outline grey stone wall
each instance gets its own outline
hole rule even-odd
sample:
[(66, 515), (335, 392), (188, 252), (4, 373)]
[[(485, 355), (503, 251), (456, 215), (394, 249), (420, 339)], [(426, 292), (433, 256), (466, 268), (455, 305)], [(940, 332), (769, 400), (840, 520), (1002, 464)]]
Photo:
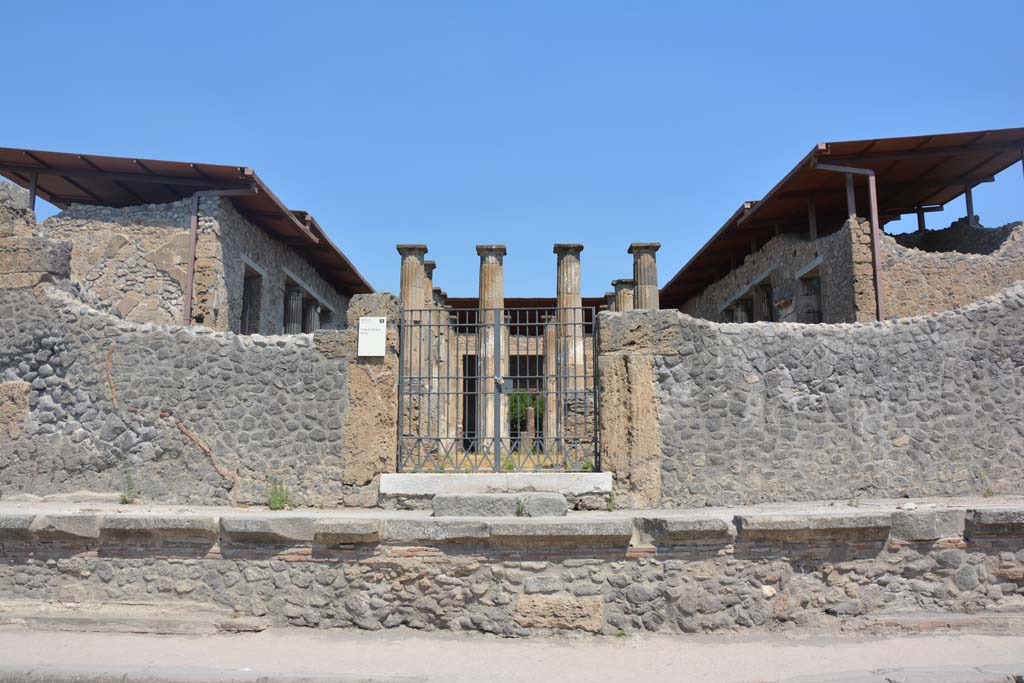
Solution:
[[(733, 518), (606, 518), (584, 521), (516, 520), (428, 520), (249, 515), (217, 518), (199, 513), (185, 517), (162, 511), (160, 520), (132, 514), (18, 515), (0, 518), (0, 599), (20, 604), (135, 605), (219, 614), (226, 623), (241, 617), (250, 628), (268, 625), (376, 630), (400, 627), (486, 632), (516, 637), (565, 630), (606, 634), (762, 631), (808, 628), (877, 629), (885, 618), (930, 615), (924, 622), (959, 613), (997, 612), (1018, 614), (1024, 606), (1024, 561), (1019, 508), (993, 510), (869, 513), (834, 512), (768, 516), (743, 514)], [(626, 547), (631, 535), (658, 545)]]
[(650, 379), (656, 388), (660, 437), (661, 505), (684, 506), (889, 496), (1024, 493), (1024, 283), (960, 311), (866, 325), (716, 324), (671, 311), (601, 314), (601, 366), (607, 357), (623, 353), (654, 358)]
[(5, 421), (17, 427), (18, 438), (0, 440), (0, 495), (70, 492), (82, 489), (105, 492), (128, 491), (144, 500), (183, 503), (265, 503), (270, 480), (283, 482), (296, 504), (327, 506), (341, 504), (345, 442), (343, 425), (348, 409), (347, 360), (327, 358), (314, 347), (311, 335), (284, 337), (244, 337), (205, 329), (134, 324), (78, 303), (70, 286), (45, 285), (35, 289), (0, 289), (0, 385), (21, 388), (28, 395), (20, 414), (5, 415)]
[(855, 281), (866, 274), (870, 278), (870, 246), (865, 247), (869, 227), (866, 222), (848, 222), (839, 230), (813, 241), (807, 237), (787, 233), (774, 237), (756, 251), (746, 256), (741, 264), (684, 304), (682, 310), (691, 316), (720, 322), (722, 307), (749, 290), (755, 281), (771, 285), (775, 321), (783, 322), (812, 322), (810, 303), (802, 292), (796, 274), (820, 257), (821, 302), (822, 322), (835, 323), (863, 321), (874, 318), (874, 302), (858, 290)]
[(887, 317), (907, 317), (957, 308), (997, 292), (1024, 279), (1024, 223), (1019, 222), (992, 229), (969, 226), (964, 218), (944, 230), (893, 236), (883, 235), (880, 244), (882, 263), (882, 287)]
[[(42, 237), (69, 241), (73, 244), (72, 277), (92, 306), (106, 307), (128, 320), (163, 324), (182, 323), (189, 226), (189, 200), (170, 203), (119, 208), (74, 205), (37, 225), (36, 232)], [(241, 217), (227, 198), (213, 198), (201, 200), (193, 313), (209, 328), (236, 331), (240, 329), (242, 291), (246, 259), (262, 271), (260, 333), (282, 334), (286, 270), (335, 311), (326, 328), (344, 327), (347, 299), (332, 288), (302, 257)]]

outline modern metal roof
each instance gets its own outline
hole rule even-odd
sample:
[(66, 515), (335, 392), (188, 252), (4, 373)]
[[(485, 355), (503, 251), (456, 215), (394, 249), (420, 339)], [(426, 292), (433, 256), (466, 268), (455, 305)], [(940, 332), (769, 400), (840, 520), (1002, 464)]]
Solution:
[[(757, 246), (761, 246), (777, 233), (808, 233), (808, 202), (813, 200), (819, 236), (841, 229), (847, 217), (844, 175), (815, 168), (818, 163), (858, 167), (874, 171), (877, 179), (879, 220), (882, 224), (919, 210), (934, 211), (965, 193), (966, 189), (991, 180), (995, 175), (1024, 158), (1024, 127), (959, 133), (825, 143), (818, 144), (759, 201), (744, 202), (715, 234), (661, 290), (661, 307), (679, 307), (688, 299), (722, 277)], [(856, 200), (859, 215), (867, 215), (868, 201), (866, 179), (856, 177)]]
[(287, 244), (315, 267), (325, 280), (345, 294), (372, 293), (373, 289), (340, 249), (332, 243), (318, 223), (306, 212), (289, 210), (252, 169), (246, 167), (66, 153), (0, 147), (0, 175), (31, 191), (34, 182), (37, 195), (62, 209), (74, 204), (120, 207), (136, 205), (168, 203), (188, 198), (198, 191), (251, 189), (252, 193), (227, 197), (241, 215), (276, 239)]

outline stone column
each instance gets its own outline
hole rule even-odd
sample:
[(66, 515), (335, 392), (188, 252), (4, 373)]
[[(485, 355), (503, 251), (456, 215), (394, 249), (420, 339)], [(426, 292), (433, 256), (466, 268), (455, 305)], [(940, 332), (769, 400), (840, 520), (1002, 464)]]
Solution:
[(610, 292), (606, 292), (604, 296), (605, 300), (605, 310), (610, 311), (615, 311), (615, 295), (614, 290)]
[[(489, 456), (488, 462), (494, 463), (494, 439), (500, 427), (503, 452), (507, 448), (509, 427), (508, 396), (501, 394), (498, 407), (495, 403), (496, 378), (503, 378), (508, 374), (509, 356), (508, 330), (504, 323), (504, 296), (503, 257), (507, 253), (505, 245), (478, 245), (476, 249), (480, 258), (477, 347), (477, 422), (478, 452)], [(507, 457), (507, 453), (502, 452), (501, 457)], [(482, 464), (486, 469), (487, 461)], [(497, 406), (499, 415), (495, 415)]]
[(302, 332), (303, 298), (303, 293), (300, 288), (291, 287), (286, 289), (285, 298), (284, 330), (285, 334), (298, 334)]
[(554, 251), (557, 256), (557, 309), (556, 313), (558, 344), (558, 385), (556, 408), (563, 438), (574, 439), (584, 426), (578, 408), (586, 403), (587, 381), (581, 287), (581, 272), (580, 255), (583, 248), (582, 244), (555, 244)]
[(635, 281), (632, 279), (620, 279), (622, 278), (611, 281), (615, 291), (616, 302), (614, 311), (621, 312), (629, 311), (634, 309), (634, 301)]
[(424, 308), (431, 308), (434, 303), (433, 291), (434, 287), (432, 278), (434, 270), (436, 269), (436, 262), (432, 260), (426, 260), (423, 262), (424, 274)]
[(424, 256), (428, 250), (425, 244), (400, 244), (395, 247), (401, 256), (401, 268), (400, 299), (403, 309), (408, 310), (422, 309), (426, 300), (425, 284), (426, 278)]
[(320, 304), (315, 300), (309, 300), (305, 302), (303, 313), (303, 321), (302, 325), (303, 331), (311, 333), (314, 332), (320, 328)]
[(657, 280), (656, 253), (660, 247), (660, 243), (632, 243), (627, 252), (633, 255), (633, 277), (635, 284), (634, 307), (641, 310), (656, 310), (660, 308), (658, 284)]
[(556, 438), (559, 428), (557, 420), (558, 390), (558, 365), (557, 361), (558, 351), (558, 343), (554, 316), (548, 316), (545, 322), (543, 338), (544, 348), (544, 398), (542, 426), (544, 450), (546, 458), (551, 463), (557, 462), (557, 455), (558, 451)]

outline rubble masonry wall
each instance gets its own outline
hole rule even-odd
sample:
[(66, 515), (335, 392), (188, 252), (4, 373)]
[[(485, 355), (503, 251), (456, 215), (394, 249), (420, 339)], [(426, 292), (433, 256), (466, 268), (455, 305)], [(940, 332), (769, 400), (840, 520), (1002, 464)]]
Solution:
[[(667, 506), (727, 505), (773, 501), (1024, 492), (1024, 290), (1022, 283), (961, 310), (868, 325), (714, 324), (673, 311), (600, 313), (600, 371), (603, 376), (628, 363), (640, 369), (632, 376), (624, 375), (617, 392), (603, 391), (601, 407), (602, 434), (635, 435), (623, 448), (613, 449), (612, 439), (603, 435), (604, 461), (615, 473), (620, 494)], [(636, 471), (643, 472), (642, 485), (629, 485)], [(623, 453), (644, 465), (638, 471)]]
[[(82, 287), (84, 297), (95, 306), (106, 306), (130, 321), (181, 325), (182, 317), (190, 218), (189, 199), (169, 203), (121, 208), (75, 205), (35, 226), (38, 236), (70, 242), (73, 246), (72, 279)], [(274, 239), (242, 217), (228, 199), (216, 197), (201, 199), (197, 250), (194, 313), (208, 328), (238, 332), (240, 325), (244, 270), (247, 261), (263, 272), (260, 307), (260, 333), (282, 334), (286, 269), (335, 311), (332, 320), (326, 327), (344, 326), (347, 299), (322, 279), (311, 265), (286, 245)]]

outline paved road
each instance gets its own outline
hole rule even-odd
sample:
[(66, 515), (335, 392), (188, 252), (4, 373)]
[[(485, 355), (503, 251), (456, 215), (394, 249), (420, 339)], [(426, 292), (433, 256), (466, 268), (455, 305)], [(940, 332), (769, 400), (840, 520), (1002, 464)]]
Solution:
[(253, 681), (264, 675), (271, 681), (432, 681), (459, 682), (485, 680), (489, 683), (615, 681), (702, 681), (747, 683), (781, 681), (801, 676), (862, 672), (855, 680), (882, 680), (863, 676), (871, 670), (934, 667), (936, 675), (906, 679), (948, 682), (994, 680), (972, 673), (961, 676), (950, 673), (980, 666), (1003, 667), (1024, 674), (1024, 635), (972, 635), (952, 634), (864, 639), (803, 636), (727, 636), (503, 639), (467, 634), (428, 634), (411, 631), (377, 633), (286, 629), (259, 633), (191, 636), (0, 630), (0, 681), (173, 681), (194, 682)]

